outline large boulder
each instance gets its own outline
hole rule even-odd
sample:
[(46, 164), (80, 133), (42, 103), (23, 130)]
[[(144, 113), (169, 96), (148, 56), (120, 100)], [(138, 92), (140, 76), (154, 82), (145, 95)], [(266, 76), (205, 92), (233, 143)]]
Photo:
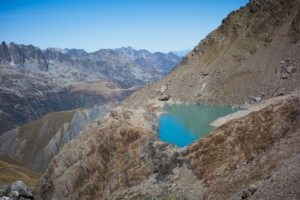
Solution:
[(171, 95), (165, 94), (161, 94), (158, 98), (159, 101), (165, 101), (169, 100), (170, 96)]
[(10, 185), (5, 186), (1, 187), (0, 188), (0, 196), (2, 196), (2, 199), (14, 199), (12, 200), (19, 199), (33, 199), (33, 195), (32, 194), (28, 188), (23, 181), (20, 180), (15, 182)]

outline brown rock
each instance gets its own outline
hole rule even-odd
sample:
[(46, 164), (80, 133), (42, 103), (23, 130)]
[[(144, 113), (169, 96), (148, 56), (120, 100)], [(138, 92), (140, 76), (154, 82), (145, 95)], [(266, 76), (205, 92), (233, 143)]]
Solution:
[(297, 69), (295, 66), (288, 66), (286, 70), (286, 72), (290, 74), (294, 73)]
[(241, 194), (241, 198), (244, 199), (246, 199), (251, 196), (251, 192), (247, 190), (243, 190)]
[(252, 194), (258, 189), (256, 185), (252, 184), (248, 187), (248, 189)]

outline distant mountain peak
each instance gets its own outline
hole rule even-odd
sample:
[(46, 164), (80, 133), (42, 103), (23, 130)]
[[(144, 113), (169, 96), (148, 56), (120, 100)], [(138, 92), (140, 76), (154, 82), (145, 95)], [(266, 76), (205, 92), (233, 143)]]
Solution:
[(77, 56), (79, 56), (87, 54), (87, 52), (83, 49), (78, 49), (70, 48), (72, 49), (65, 48), (63, 49), (61, 48), (50, 47), (44, 50), (44, 51), (48, 50), (51, 51), (59, 52), (65, 54), (66, 54), (72, 57)]

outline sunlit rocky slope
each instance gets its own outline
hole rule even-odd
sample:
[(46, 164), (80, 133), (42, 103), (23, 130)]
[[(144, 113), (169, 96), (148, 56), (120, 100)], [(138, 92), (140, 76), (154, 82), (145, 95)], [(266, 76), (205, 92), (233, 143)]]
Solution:
[[(289, 93), (298, 89), (300, 85), (300, 32), (299, 30), (300, 24), (299, 1), (293, 0), (283, 0), (277, 1), (271, 0), (266, 0), (260, 1), (256, 0), (251, 2), (246, 6), (236, 11), (231, 12), (218, 28), (212, 32), (196, 46), (188, 55), (184, 57), (183, 61), (177, 66), (166, 76), (159, 81), (149, 84), (140, 91), (136, 93), (126, 100), (129, 104), (137, 106), (148, 104), (149, 100), (156, 100), (164, 96), (170, 96), (170, 100), (177, 102), (223, 105), (241, 105), (245, 103), (253, 103), (254, 98), (258, 100)], [(163, 92), (159, 91), (162, 86), (166, 86)]]
[[(181, 58), (173, 54), (165, 54), (157, 53), (153, 54), (147, 51), (146, 56), (149, 61), (144, 59), (145, 66), (141, 66), (135, 60), (125, 56), (120, 55), (117, 50), (103, 49), (92, 53), (88, 53), (83, 50), (69, 49), (49, 48), (45, 50), (40, 49), (31, 45), (20, 45), (12, 43), (7, 44), (3, 41), (0, 48), (0, 135), (4, 132), (37, 119), (51, 112), (54, 112), (79, 108), (90, 108), (96, 105), (102, 105), (108, 102), (120, 102), (141, 86), (148, 82), (159, 79), (173, 66), (180, 62)], [(153, 58), (157, 54), (162, 55), (153, 62)], [(143, 58), (142, 54), (139, 59)], [(132, 51), (139, 52), (132, 49)]]

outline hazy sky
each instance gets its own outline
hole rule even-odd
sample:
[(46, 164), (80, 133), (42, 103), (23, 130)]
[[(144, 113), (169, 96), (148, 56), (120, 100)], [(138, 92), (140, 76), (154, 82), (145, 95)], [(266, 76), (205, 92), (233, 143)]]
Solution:
[(19, 44), (32, 44), (43, 49), (48, 47), (71, 48), (82, 48), (89, 52), (95, 51), (104, 48), (113, 48), (130, 46), (136, 49), (146, 49), (152, 52), (159, 51), (164, 52), (184, 50), (193, 48), (210, 32), (218, 27), (221, 23), (222, 19), (226, 17), (231, 11), (236, 10), (247, 4), (250, 0), (134, 0), (0, 0), (0, 40), (8, 43), (13, 42)]

